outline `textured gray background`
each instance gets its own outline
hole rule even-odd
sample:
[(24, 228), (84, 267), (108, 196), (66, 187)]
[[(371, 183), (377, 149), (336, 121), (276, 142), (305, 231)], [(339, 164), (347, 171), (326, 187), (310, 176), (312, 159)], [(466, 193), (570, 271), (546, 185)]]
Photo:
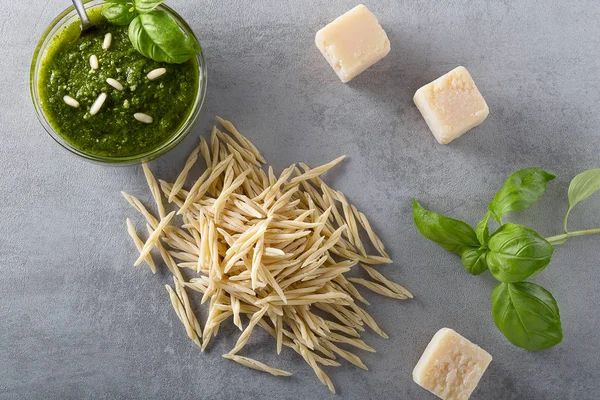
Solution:
[[(223, 330), (204, 355), (187, 339), (163, 288), (169, 276), (131, 267), (136, 255), (125, 229), (124, 218), (133, 216), (139, 228), (142, 221), (120, 196), (121, 189), (150, 200), (140, 167), (112, 168), (94, 165), (71, 156), (50, 139), (36, 120), (28, 92), (29, 62), (38, 38), (54, 16), (70, 3), (66, 0), (34, 0), (4, 3), (0, 27), (0, 164), (0, 399), (168, 398), (379, 399), (431, 399), (435, 398), (412, 382), (411, 371), (432, 335), (441, 327), (453, 327), (495, 356), (473, 399), (597, 399), (600, 388), (599, 237), (578, 238), (557, 250), (551, 266), (534, 281), (552, 290), (561, 308), (565, 338), (561, 345), (544, 352), (530, 353), (511, 346), (495, 328), (490, 313), (490, 293), (495, 283), (489, 274), (474, 278), (463, 272), (458, 259), (419, 236), (411, 221), (410, 198), (416, 196), (428, 207), (475, 223), (507, 175), (520, 167), (544, 166), (559, 176), (538, 205), (511, 217), (548, 235), (560, 233), (569, 178), (584, 169), (600, 166), (600, 6), (596, 0), (576, 1), (368, 1), (391, 39), (391, 54), (350, 83), (342, 85), (312, 43), (316, 30), (355, 5), (357, 0), (287, 1), (168, 1), (195, 28), (209, 61), (209, 91), (203, 114), (194, 131), (178, 148), (150, 165), (162, 177), (173, 178), (202, 133), (206, 135), (216, 113), (232, 120), (249, 136), (278, 171), (291, 162), (323, 163), (343, 153), (350, 157), (328, 180), (369, 215), (397, 263), (382, 270), (412, 290), (417, 299), (405, 303), (369, 295), (371, 311), (391, 337), (387, 341), (369, 333), (365, 339), (380, 351), (361, 355), (370, 368), (368, 373), (348, 365), (329, 371), (340, 396), (331, 395), (296, 354), (287, 349), (277, 358), (272, 340), (261, 334), (252, 337), (247, 354), (295, 373), (287, 381), (251, 371), (220, 358), (235, 342), (238, 333), (229, 327)], [(490, 115), (484, 124), (449, 146), (437, 145), (411, 100), (414, 90), (458, 65), (466, 65), (489, 104)], [(572, 227), (600, 227), (600, 199), (598, 195), (572, 213)]]

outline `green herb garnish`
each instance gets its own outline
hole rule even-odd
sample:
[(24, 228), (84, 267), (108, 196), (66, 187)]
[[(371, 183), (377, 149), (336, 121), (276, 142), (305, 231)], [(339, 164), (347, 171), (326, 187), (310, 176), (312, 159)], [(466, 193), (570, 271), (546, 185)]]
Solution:
[(134, 48), (144, 56), (158, 62), (165, 62), (175, 64), (180, 64), (186, 62), (200, 52), (200, 46), (194, 37), (185, 33), (174, 18), (166, 11), (155, 9), (165, 0), (107, 0), (111, 5), (102, 12), (103, 16), (111, 23), (118, 25), (129, 25), (128, 36)]
[[(528, 168), (516, 172), (509, 177), (489, 205), (487, 214), (477, 225), (475, 230), (467, 223), (425, 210), (415, 199), (413, 205), (413, 215), (416, 226), (422, 235), (435, 242), (446, 250), (461, 256), (465, 271), (477, 276), (488, 269), (495, 279), (501, 282), (492, 292), (492, 312), (495, 324), (510, 342), (519, 347), (529, 350), (542, 350), (560, 343), (562, 339), (562, 329), (559, 310), (556, 301), (550, 292), (538, 285), (523, 281), (545, 269), (550, 262), (556, 245), (561, 244), (571, 237), (590, 234), (600, 234), (600, 228), (575, 231), (567, 231), (568, 217), (574, 206), (583, 201), (600, 189), (600, 169), (591, 169), (576, 176), (571, 182), (568, 193), (569, 206), (564, 218), (564, 233), (545, 238), (531, 228), (511, 223), (503, 223), (502, 218), (507, 212), (525, 209), (537, 201), (544, 193), (548, 183), (556, 176), (540, 168)], [(489, 231), (490, 220), (496, 221), (500, 227), (491, 235)]]

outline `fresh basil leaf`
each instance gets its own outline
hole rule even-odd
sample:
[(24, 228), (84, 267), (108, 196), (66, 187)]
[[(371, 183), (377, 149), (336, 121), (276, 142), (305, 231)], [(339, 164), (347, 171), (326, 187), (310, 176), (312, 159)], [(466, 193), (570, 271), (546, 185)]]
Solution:
[(130, 24), (128, 34), (134, 48), (143, 55), (157, 62), (164, 62), (178, 64), (185, 62), (199, 53), (200, 49), (199, 45), (194, 38), (185, 34), (177, 23), (167, 12), (160, 10), (155, 10), (148, 13), (139, 14)]
[(476, 229), (476, 234), (479, 241), (482, 245), (488, 244), (487, 243), (489, 239), (489, 218), (491, 217), (491, 213), (488, 211), (483, 219), (477, 224)]
[(132, 1), (128, 0), (104, 0), (108, 3), (118, 4), (122, 4), (124, 5), (128, 4), (132, 6), (133, 5)]
[(201, 48), (197, 40), (193, 36), (189, 35), (187, 35), (186, 38), (186, 43), (188, 47), (194, 51), (194, 55), (195, 55), (201, 52)]
[(441, 215), (424, 209), (420, 205), (415, 199), (413, 202), (413, 216), (415, 224), (422, 235), (436, 243), (448, 251), (461, 255), (465, 250), (473, 248), (479, 248), (480, 244), (472, 227), (464, 222)]
[(567, 233), (567, 227), (568, 217), (572, 209), (579, 203), (585, 200), (600, 189), (600, 169), (590, 169), (574, 177), (570, 184), (568, 192), (568, 202), (569, 206), (564, 221), (564, 229)]
[(556, 176), (540, 168), (526, 168), (513, 173), (505, 182), (501, 190), (495, 196), (488, 208), (491, 213), (491, 217), (495, 219), (498, 223), (502, 224), (502, 218), (507, 212), (525, 209), (537, 201), (545, 191), (548, 182), (556, 178)]
[(478, 275), (486, 271), (488, 267), (486, 260), (487, 253), (487, 249), (483, 248), (477, 249), (469, 249), (465, 250), (462, 254), (462, 262), (464, 267), (466, 271), (473, 275)]
[(157, 6), (164, 2), (166, 0), (135, 0), (135, 9), (141, 13), (147, 13), (154, 10)]
[(488, 243), (489, 251), (487, 255), (487, 264), (492, 275), (499, 281), (509, 283), (522, 281), (545, 268), (550, 262), (554, 249), (545, 239), (532, 229), (519, 225), (508, 223), (499, 228), (490, 238)]
[(130, 23), (136, 16), (136, 12), (130, 12), (131, 8), (124, 4), (119, 3), (115, 3), (102, 11), (102, 15), (111, 23), (117, 25), (126, 25)]
[(552, 294), (539, 285), (527, 282), (502, 283), (495, 288), (492, 294), (492, 312), (495, 324), (498, 328), (511, 343), (527, 350), (542, 350), (553, 346), (561, 342), (563, 337), (559, 309)]

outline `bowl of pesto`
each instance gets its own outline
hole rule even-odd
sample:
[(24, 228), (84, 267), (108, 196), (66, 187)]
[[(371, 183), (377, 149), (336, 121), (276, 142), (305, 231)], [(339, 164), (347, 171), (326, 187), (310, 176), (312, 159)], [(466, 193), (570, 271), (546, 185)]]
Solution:
[(207, 85), (206, 64), (202, 50), (192, 30), (178, 14), (160, 1), (145, 0), (125, 1), (90, 0), (84, 3), (89, 17), (96, 26), (81, 33), (81, 23), (73, 7), (66, 9), (51, 24), (43, 35), (35, 51), (31, 67), (30, 90), (38, 118), (51, 137), (67, 150), (88, 160), (117, 165), (129, 165), (151, 160), (164, 154), (173, 148), (187, 135), (198, 118), (204, 99)]

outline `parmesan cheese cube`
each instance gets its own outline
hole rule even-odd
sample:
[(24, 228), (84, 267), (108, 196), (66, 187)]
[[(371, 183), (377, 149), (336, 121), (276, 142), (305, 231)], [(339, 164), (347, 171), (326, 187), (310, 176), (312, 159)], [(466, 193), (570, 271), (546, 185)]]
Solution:
[(460, 66), (417, 90), (414, 96), (414, 101), (436, 139), (441, 144), (447, 144), (483, 122), (490, 112), (487, 105), (466, 68)]
[(386, 56), (390, 50), (390, 41), (376, 18), (365, 5), (360, 4), (335, 20), (317, 32), (315, 39), (316, 45), (344, 84)]
[(413, 379), (418, 384), (443, 400), (467, 400), (477, 385), (492, 359), (491, 355), (450, 328), (443, 328), (435, 334), (415, 367), (413, 371)]

